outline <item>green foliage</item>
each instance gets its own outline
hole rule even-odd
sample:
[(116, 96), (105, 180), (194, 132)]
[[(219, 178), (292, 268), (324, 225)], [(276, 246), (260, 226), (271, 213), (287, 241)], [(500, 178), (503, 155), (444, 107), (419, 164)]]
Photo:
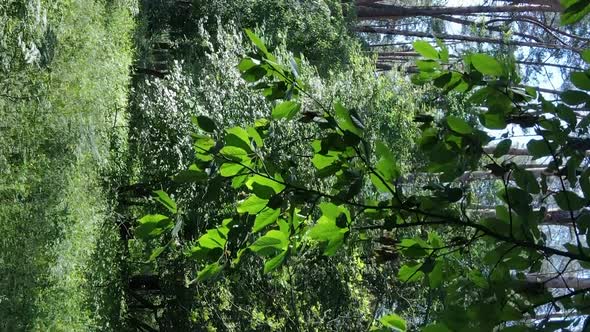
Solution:
[[(164, 217), (140, 219), (134, 234), (142, 236), (144, 221), (154, 219), (155, 237), (138, 245), (150, 250), (154, 269), (163, 276), (173, 275), (189, 282), (167, 281), (168, 285), (190, 289), (172, 294), (176, 297), (186, 296), (194, 321), (181, 327), (182, 322), (167, 322), (176, 329), (313, 329), (358, 330), (362, 328), (405, 330), (424, 325), (423, 331), (528, 330), (521, 322), (555, 331), (565, 325), (530, 321), (544, 305), (556, 305), (580, 315), (585, 312), (584, 301), (573, 301), (577, 293), (559, 297), (526, 281), (525, 274), (538, 272), (555, 258), (587, 265), (589, 248), (578, 237), (587, 233), (587, 220), (570, 215), (577, 242), (557, 248), (539, 228), (553, 202), (562, 210), (576, 211), (587, 206), (587, 174), (574, 132), (582, 127), (570, 106), (587, 103), (587, 93), (569, 89), (553, 104), (530, 88), (522, 88), (513, 64), (481, 53), (466, 56), (462, 70), (447, 67), (448, 51), (439, 41), (440, 51), (420, 41), (413, 46), (423, 57), (412, 80), (426, 91), (443, 100), (453, 93), (468, 106), (457, 112), (443, 104), (444, 112), (417, 116), (421, 132), (416, 144), (425, 160), (421, 168), (407, 161), (415, 131), (408, 118), (382, 111), (388, 106), (404, 104), (382, 90), (399, 87), (394, 77), (369, 78), (354, 71), (370, 68), (360, 56), (348, 72), (336, 74), (324, 80), (317, 77), (304, 58), (295, 58), (274, 44), (273, 37), (245, 30), (252, 47), (243, 50), (237, 33), (217, 27), (217, 35), (203, 68), (177, 65), (166, 82), (154, 81), (153, 85), (165, 91), (181, 91), (178, 96), (145, 102), (150, 134), (176, 144), (166, 148), (143, 137), (146, 152), (139, 175), (163, 178), (184, 175), (186, 165), (195, 177), (183, 177), (186, 187), (168, 187), (176, 201), (163, 194), (157, 199), (178, 219), (191, 222), (173, 224)], [(416, 313), (405, 321), (395, 314), (375, 318), (392, 308), (404, 315), (403, 302), (376, 291), (381, 285), (364, 284), (364, 277), (382, 281), (384, 270), (398, 276), (396, 282), (429, 298), (424, 322)], [(541, 138), (528, 141), (527, 148), (533, 159), (546, 157), (552, 160), (541, 179), (503, 156), (511, 150), (511, 126), (530, 128)], [(480, 217), (466, 210), (478, 188), (464, 179), (484, 165), (497, 180), (497, 196), (489, 200), (497, 206), (490, 216)], [(384, 268), (367, 267), (374, 251), (383, 259), (397, 261)], [(203, 134), (192, 133), (193, 142), (178, 143), (195, 129), (185, 125), (192, 116)], [(489, 153), (488, 144), (497, 140), (490, 129), (502, 130), (502, 141)], [(517, 116), (529, 116), (528, 109), (541, 109), (532, 120), (524, 121)], [(198, 95), (177, 87), (197, 85)], [(406, 181), (419, 176), (422, 171), (428, 183)], [(264, 302), (256, 295), (263, 291), (274, 301)], [(147, 94), (161, 95), (146, 83)], [(579, 76), (573, 80), (576, 85), (585, 86)], [(395, 123), (394, 130), (377, 130)], [(575, 193), (578, 182), (585, 196)], [(329, 328), (320, 323), (339, 321)], [(158, 210), (141, 212), (153, 217)], [(187, 104), (182, 110), (175, 108), (180, 102)], [(559, 180), (548, 183), (548, 175)], [(255, 98), (249, 89), (258, 91)]]
[(124, 285), (120, 277), (122, 250), (116, 225), (118, 221), (112, 209), (111, 200), (103, 181), (106, 175), (117, 171), (116, 152), (109, 149), (125, 134), (120, 110), (126, 106), (129, 67), (133, 58), (131, 38), (134, 21), (131, 15), (133, 1), (90, 2), (86, 1), (36, 1), (10, 0), (0, 4), (0, 77), (0, 115), (3, 119), (0, 131), (0, 227), (4, 239), (0, 242), (0, 330), (13, 331), (31, 330), (50, 331), (100, 329), (124, 329), (123, 317), (125, 310), (121, 305)]

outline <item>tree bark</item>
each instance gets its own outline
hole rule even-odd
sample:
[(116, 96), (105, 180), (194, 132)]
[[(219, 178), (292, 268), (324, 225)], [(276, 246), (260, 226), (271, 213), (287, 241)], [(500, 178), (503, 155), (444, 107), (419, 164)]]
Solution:
[(545, 288), (567, 288), (576, 290), (590, 288), (590, 278), (579, 277), (575, 276), (562, 275), (560, 276), (556, 274), (549, 275), (531, 274), (527, 274), (524, 281), (529, 284), (541, 286)]
[[(410, 61), (412, 57), (418, 57), (421, 55), (419, 53), (410, 51), (394, 51), (390, 52), (378, 52), (378, 59), (389, 60)], [(545, 66), (554, 67), (564, 69), (581, 71), (585, 70), (584, 68), (575, 66), (571, 66), (563, 64), (550, 63), (546, 63), (538, 61), (523, 61), (517, 60), (516, 63), (529, 66), (536, 66), (540, 67)], [(458, 57), (450, 55), (451, 58), (456, 58)]]
[[(570, 215), (570, 211), (564, 210), (550, 210), (545, 213), (545, 216), (541, 224), (544, 225), (572, 226), (572, 220)], [(495, 209), (485, 209), (481, 210), (468, 210), (469, 213), (475, 215), (479, 216), (481, 218), (486, 218), (495, 217), (496, 213)], [(575, 218), (582, 214), (586, 214), (590, 211), (586, 210), (581, 210), (574, 213)]]
[(406, 7), (376, 3), (361, 2), (359, 5), (357, 2), (357, 17), (360, 19), (380, 19), (378, 18), (391, 19), (413, 17), (423, 16), (434, 17), (442, 15), (466, 15), (482, 13), (508, 13), (531, 12), (557, 12), (560, 10), (554, 6), (540, 5), (514, 6), (476, 6), (454, 7), (435, 6), (423, 7)]
[[(580, 53), (583, 51), (576, 47), (546, 43), (541, 43), (511, 40), (504, 40), (495, 38), (448, 34), (436, 34), (436, 37), (442, 40), (457, 40), (470, 42), (483, 43), (529, 47), (543, 48), (548, 49), (567, 49), (574, 52)], [(364, 26), (356, 28), (356, 32), (374, 33), (412, 37), (432, 38), (435, 36), (431, 33), (422, 32), (416, 31), (410, 31), (382, 28), (376, 28)], [(376, 45), (369, 45), (370, 47), (389, 46), (388, 44), (378, 44)]]

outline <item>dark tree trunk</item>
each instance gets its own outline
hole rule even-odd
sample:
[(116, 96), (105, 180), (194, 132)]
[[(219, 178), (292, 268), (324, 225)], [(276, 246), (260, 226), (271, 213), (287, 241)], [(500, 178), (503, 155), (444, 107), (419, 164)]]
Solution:
[[(494, 38), (462, 35), (446, 34), (436, 34), (436, 37), (442, 40), (457, 40), (470, 42), (509, 45), (540, 48), (551, 49), (567, 49), (579, 53), (583, 50), (578, 48), (569, 46), (546, 43), (529, 42), (513, 40), (506, 40)], [(433, 34), (425, 32), (400, 30), (384, 28), (376, 28), (364, 26), (365, 27), (358, 27), (356, 31), (361, 32), (403, 36), (412, 37), (433, 38)], [(389, 46), (388, 44), (378, 44), (376, 45), (368, 45), (372, 47)]]
[(540, 5), (516, 6), (476, 6), (454, 7), (433, 6), (425, 7), (406, 7), (376, 3), (368, 3), (365, 1), (357, 4), (357, 17), (360, 19), (391, 19), (412, 17), (425, 16), (434, 17), (442, 15), (466, 15), (482, 13), (508, 13), (531, 12), (557, 12), (560, 10), (554, 6)]
[(135, 275), (130, 278), (128, 282), (128, 286), (131, 291), (160, 291), (160, 281), (158, 275)]

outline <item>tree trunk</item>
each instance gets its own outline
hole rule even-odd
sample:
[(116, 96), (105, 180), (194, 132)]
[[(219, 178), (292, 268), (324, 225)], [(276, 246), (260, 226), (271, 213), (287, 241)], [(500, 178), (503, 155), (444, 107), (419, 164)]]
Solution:
[(155, 291), (160, 292), (160, 281), (158, 275), (135, 275), (130, 278), (128, 282), (128, 286), (131, 291)]
[(434, 17), (442, 15), (466, 15), (482, 13), (508, 13), (531, 12), (558, 12), (560, 8), (555, 8), (555, 6), (539, 5), (517, 6), (476, 6), (454, 7), (435, 6), (423, 7), (406, 7), (376, 3), (368, 3), (365, 1), (357, 5), (357, 17), (360, 19), (391, 19), (413, 17), (423, 16)]
[(135, 74), (145, 74), (143, 75), (153, 76), (162, 79), (166, 77), (169, 73), (167, 70), (165, 71), (158, 70), (149, 68), (137, 67), (139, 68), (135, 68)]
[[(539, 224), (544, 225), (572, 226), (572, 220), (570, 215), (570, 211), (564, 210), (550, 210), (546, 212), (544, 220)], [(482, 210), (468, 210), (469, 213), (479, 216), (481, 218), (486, 218), (495, 217), (496, 213), (495, 209), (484, 209)], [(574, 212), (574, 219), (583, 213), (585, 214), (589, 212), (588, 210), (583, 210)]]
[[(407, 51), (394, 51), (390, 52), (378, 52), (378, 60), (391, 61), (407, 62), (414, 61), (412, 58), (421, 56), (418, 52)], [(540, 67), (545, 66), (571, 70), (584, 71), (585, 69), (580, 67), (554, 63), (547, 63), (535, 61), (523, 61), (517, 60), (516, 63), (521, 65), (532, 66)], [(456, 56), (449, 56), (452, 58), (456, 58)]]
[(561, 276), (554, 274), (549, 275), (531, 274), (527, 274), (524, 281), (529, 284), (533, 285), (537, 285), (541, 286), (545, 288), (567, 288), (576, 290), (590, 288), (590, 278), (579, 277), (575, 276), (561, 275)]
[[(382, 28), (376, 28), (364, 26), (356, 28), (356, 32), (374, 33), (403, 36), (412, 37), (432, 38), (435, 36), (442, 40), (457, 40), (470, 42), (483, 43), (508, 45), (543, 48), (548, 49), (567, 49), (574, 52), (580, 53), (583, 51), (578, 48), (569, 46), (546, 43), (541, 43), (511, 40), (506, 40), (494, 38), (462, 35), (446, 34), (438, 34), (434, 35), (431, 33), (415, 31), (410, 31)], [(390, 46), (387, 44), (378, 44), (376, 45), (370, 45), (371, 47)]]

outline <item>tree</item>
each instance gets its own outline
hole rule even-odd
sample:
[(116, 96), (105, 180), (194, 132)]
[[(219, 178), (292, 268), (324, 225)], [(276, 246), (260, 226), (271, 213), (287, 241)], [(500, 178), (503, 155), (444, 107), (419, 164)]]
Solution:
[[(418, 84), (432, 83), (446, 93), (453, 91), (467, 95), (471, 103), (482, 108), (470, 121), (456, 115), (421, 116), (422, 130), (419, 146), (428, 159), (425, 171), (436, 176), (438, 181), (427, 185), (421, 191), (409, 192), (400, 187), (401, 172), (393, 153), (384, 143), (370, 140), (361, 114), (337, 101), (329, 106), (317, 99), (302, 80), (298, 62), (292, 59), (288, 65), (282, 64), (257, 35), (246, 32), (258, 51), (238, 63), (244, 79), (275, 103), (271, 113), (273, 121), (295, 121), (319, 128), (319, 136), (312, 138), (308, 150), (311, 155), (289, 160), (269, 158), (266, 142), (273, 134), (271, 121), (259, 120), (250, 126), (221, 129), (210, 119), (204, 117), (196, 121), (202, 132), (194, 138), (197, 159), (190, 169), (197, 183), (217, 173), (246, 194), (238, 203), (235, 212), (202, 234), (189, 248), (190, 256), (202, 264), (194, 283), (212, 279), (251, 255), (262, 257), (267, 274), (288, 271), (309, 246), (318, 248), (331, 257), (361, 238), (374, 236), (376, 231), (387, 231), (400, 236), (388, 244), (405, 261), (397, 273), (402, 282), (422, 282), (435, 290), (444, 285), (445, 299), (431, 316), (436, 322), (425, 330), (493, 330), (538, 315), (538, 309), (550, 303), (556, 308), (573, 311), (577, 321), (587, 304), (585, 282), (577, 279), (576, 290), (558, 296), (545, 288), (573, 287), (571, 283), (555, 281), (566, 271), (555, 270), (557, 277), (539, 280), (534, 274), (557, 258), (585, 267), (590, 263), (590, 249), (583, 239), (590, 222), (585, 214), (576, 215), (590, 200), (589, 170), (582, 162), (585, 156), (584, 141), (576, 135), (589, 124), (577, 121), (571, 106), (590, 102), (586, 84), (579, 84), (580, 90), (564, 90), (558, 103), (549, 102), (533, 89), (521, 88), (515, 66), (482, 53), (466, 55), (462, 70), (446, 69), (450, 54), (443, 43), (437, 49), (425, 42), (414, 42), (415, 50), (423, 56), (413, 80)], [(530, 124), (538, 138), (527, 141), (527, 152), (533, 158), (550, 157), (558, 181), (551, 182), (516, 163), (503, 163), (499, 158), (511, 151), (510, 131), (506, 130), (514, 113), (526, 114), (529, 106), (541, 104), (544, 113)], [(497, 194), (499, 206), (491, 217), (473, 218), (463, 208), (468, 201), (469, 186), (456, 186), (455, 181), (467, 172), (478, 171), (483, 160), (502, 185)], [(545, 218), (545, 211), (538, 206), (556, 206), (561, 216), (569, 216), (575, 240), (562, 248), (551, 245), (539, 226)], [(168, 211), (165, 216), (146, 218), (135, 230), (151, 239), (175, 228), (176, 203), (169, 197), (160, 195), (158, 200)], [(374, 323), (403, 330), (407, 327), (400, 318), (391, 314)], [(306, 163), (314, 165), (316, 182), (289, 170)], [(501, 142), (490, 152), (492, 138), (484, 128), (504, 131)], [(470, 252), (481, 261), (472, 264), (460, 258)], [(404, 230), (418, 229), (417, 236), (403, 237)], [(315, 105), (302, 111), (304, 101)], [(301, 319), (294, 308), (295, 324)], [(158, 248), (151, 256), (162, 254)]]
[[(369, 46), (385, 51), (407, 51), (404, 46), (415, 37), (428, 38), (437, 38), (446, 42), (457, 53), (462, 53), (466, 50), (494, 50), (499, 54), (513, 54), (516, 60), (521, 64), (527, 78), (532, 81), (536, 78), (542, 79), (554, 72), (544, 63), (560, 61), (574, 67), (583, 66), (579, 55), (589, 41), (585, 36), (587, 32), (587, 24), (583, 21), (575, 25), (559, 26), (559, 14), (567, 19), (568, 13), (560, 14), (562, 7), (554, 1), (538, 2), (497, 1), (497, 5), (465, 7), (427, 6), (416, 7), (384, 4), (378, 2), (357, 4), (359, 23), (356, 29), (368, 42)], [(559, 69), (565, 80), (569, 70), (563, 67), (554, 67)], [(451, 46), (452, 41), (461, 42)]]

